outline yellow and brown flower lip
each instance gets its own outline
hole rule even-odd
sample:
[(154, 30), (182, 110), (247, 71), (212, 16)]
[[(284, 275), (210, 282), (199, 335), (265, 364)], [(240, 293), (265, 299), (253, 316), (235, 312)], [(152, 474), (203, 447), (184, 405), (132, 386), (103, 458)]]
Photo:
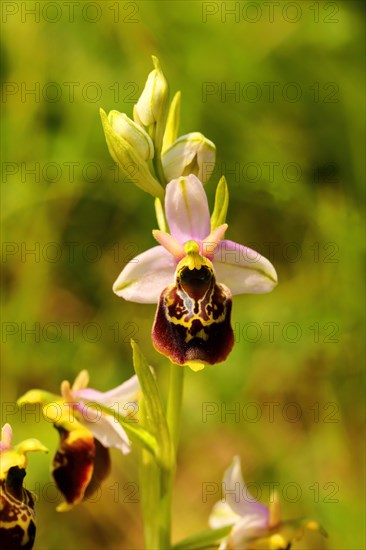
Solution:
[(201, 258), (200, 269), (187, 265), (188, 261), (183, 259), (178, 266), (176, 273), (176, 283), (167, 287), (162, 293), (159, 301), (152, 332), (152, 338), (154, 346), (159, 352), (170, 358), (173, 362), (182, 365), (189, 364), (214, 364), (225, 360), (233, 347), (234, 336), (231, 324), (231, 310), (232, 304), (231, 293), (225, 285), (217, 284), (215, 278), (211, 261)]
[(68, 431), (62, 427), (55, 425), (56, 428), (60, 435), (60, 444), (52, 463), (52, 474), (56, 484), (66, 501), (58, 507), (58, 511), (66, 511), (86, 498), (90, 497), (98, 488), (101, 483), (107, 476), (110, 470), (110, 460), (109, 451), (98, 440), (93, 437), (92, 433), (83, 427), (78, 428), (72, 431)]
[(36, 532), (35, 515), (34, 510), (35, 500), (31, 492), (23, 487), (23, 480), (26, 474), (27, 458), (26, 453), (39, 450), (47, 452), (46, 448), (36, 439), (28, 439), (15, 446), (12, 445), (12, 430), (10, 424), (5, 424), (2, 429), (2, 435), (0, 445), (0, 548), (8, 550), (32, 550)]
[(35, 516), (34, 510), (35, 502), (32, 493), (23, 487), (23, 480), (26, 474), (25, 469), (15, 466), (10, 468), (5, 479), (0, 480), (0, 547), (9, 550), (29, 550), (33, 548), (36, 531)]

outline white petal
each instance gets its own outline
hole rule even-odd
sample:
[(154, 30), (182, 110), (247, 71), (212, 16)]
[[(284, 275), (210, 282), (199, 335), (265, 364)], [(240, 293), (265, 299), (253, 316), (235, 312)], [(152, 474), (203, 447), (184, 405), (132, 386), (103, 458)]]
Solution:
[(171, 234), (179, 241), (183, 243), (190, 240), (203, 240), (210, 232), (210, 217), (207, 199), (203, 186), (199, 179), (192, 174), (186, 177), (181, 177), (171, 181), (166, 187), (165, 210)]
[(113, 286), (113, 291), (119, 296), (123, 297), (125, 300), (142, 303), (157, 303), (161, 293), (166, 287), (174, 281), (174, 274), (177, 263), (171, 254), (165, 250), (161, 245), (150, 249), (134, 258), (123, 270), (118, 277)]
[(102, 392), (89, 388), (81, 390), (74, 394), (75, 399), (79, 398), (86, 402), (96, 402), (108, 407), (113, 407), (123, 414), (123, 410), (122, 407), (126, 404), (136, 400), (137, 395), (140, 390), (140, 385), (137, 376), (133, 375), (130, 379), (118, 386), (106, 392)]
[(209, 518), (209, 524), (212, 529), (220, 528), (228, 525), (232, 525), (236, 523), (240, 520), (240, 516), (234, 513), (231, 507), (225, 502), (221, 500), (215, 504), (212, 510), (211, 514)]
[(213, 263), (216, 273), (217, 282), (225, 284), (231, 291), (233, 295), (244, 293), (264, 293), (269, 292), (277, 285), (277, 274), (271, 262), (257, 252), (249, 248), (229, 240), (223, 240), (218, 245), (214, 253)]
[(103, 414), (99, 410), (97, 416), (94, 421), (89, 421), (88, 418), (92, 418), (96, 410), (84, 406), (81, 423), (88, 428), (96, 439), (106, 448), (113, 447), (121, 450), (124, 455), (130, 452), (130, 443), (127, 434), (118, 421), (112, 416)]
[(241, 471), (240, 458), (235, 456), (232, 463), (225, 472), (223, 480), (223, 489), (225, 501), (231, 509), (233, 513), (242, 518), (250, 517), (251, 524), (254, 520), (259, 525), (267, 525), (269, 518), (269, 511), (267, 507), (254, 499), (250, 494), (243, 479)]

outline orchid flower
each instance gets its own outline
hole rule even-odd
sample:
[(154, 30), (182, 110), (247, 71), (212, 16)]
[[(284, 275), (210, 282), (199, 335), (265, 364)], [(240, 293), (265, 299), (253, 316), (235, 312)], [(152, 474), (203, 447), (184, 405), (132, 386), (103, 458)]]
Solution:
[(170, 181), (178, 177), (190, 174), (196, 175), (202, 183), (206, 183), (213, 171), (215, 165), (216, 151), (215, 145), (202, 134), (198, 132), (192, 132), (177, 139), (162, 153), (162, 164), (167, 181)]
[(152, 248), (139, 255), (123, 269), (113, 286), (114, 292), (126, 300), (142, 303), (159, 303), (152, 334), (154, 345), (158, 351), (169, 357), (175, 363), (189, 366), (198, 371), (206, 364), (213, 364), (225, 360), (233, 345), (234, 337), (230, 322), (232, 295), (244, 293), (263, 293), (271, 291), (277, 283), (276, 271), (269, 260), (247, 247), (223, 238), (228, 226), (224, 222), (227, 204), (216, 204), (211, 221), (206, 194), (202, 184), (196, 176), (192, 174), (171, 181), (166, 187), (165, 213), (171, 234), (160, 230), (153, 231), (153, 235), (160, 245)]
[(33, 451), (48, 451), (37, 439), (28, 439), (15, 446), (12, 445), (12, 429), (9, 424), (5, 424), (2, 429), (0, 448), (0, 510), (1, 514), (0, 525), (0, 548), (29, 550), (33, 547), (36, 529), (34, 508), (35, 504), (35, 499), (31, 492), (23, 487), (23, 480), (26, 474), (27, 458), (27, 453)]
[(279, 550), (289, 550), (294, 542), (303, 536), (305, 529), (318, 531), (325, 536), (327, 535), (318, 522), (308, 519), (281, 521), (278, 497), (274, 494), (269, 508), (254, 499), (250, 494), (244, 482), (241, 471), (240, 459), (237, 455), (223, 477), (223, 488), (224, 496), (222, 500), (215, 504), (209, 520), (210, 527), (214, 529), (232, 525), (231, 533), (221, 542), (219, 550), (252, 550), (256, 549)]
[[(61, 395), (57, 396), (41, 390), (31, 390), (18, 400), (19, 406), (28, 403), (43, 403), (43, 413), (54, 425), (60, 436), (60, 445), (53, 460), (52, 473), (58, 487), (67, 501), (58, 507), (58, 511), (64, 511), (88, 497), (97, 489), (100, 483), (109, 474), (110, 464), (108, 448), (114, 447), (126, 454), (130, 451), (130, 442), (124, 429), (113, 415), (113, 411), (127, 416), (138, 396), (140, 389), (139, 383), (136, 375), (130, 379), (112, 390), (104, 392), (88, 388), (89, 376), (87, 370), (82, 370), (72, 386), (68, 381), (63, 381), (61, 385)], [(104, 413), (105, 408), (111, 409), (111, 414)], [(99, 404), (103, 409), (95, 408)]]

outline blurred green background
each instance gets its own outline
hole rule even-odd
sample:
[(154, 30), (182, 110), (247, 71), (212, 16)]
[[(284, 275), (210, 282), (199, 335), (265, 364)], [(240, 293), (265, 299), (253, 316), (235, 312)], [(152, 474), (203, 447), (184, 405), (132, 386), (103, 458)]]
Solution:
[[(130, 115), (151, 68), (151, 53), (159, 57), (173, 92), (182, 90), (181, 134), (200, 130), (217, 145), (217, 168), (206, 188), (212, 208), (215, 187), (221, 173), (226, 173), (230, 188), (229, 238), (252, 246), (270, 259), (278, 271), (280, 284), (272, 294), (236, 296), (232, 314), (237, 343), (227, 362), (197, 373), (187, 372), (174, 511), (174, 540), (205, 528), (211, 508), (220, 497), (219, 483), (234, 454), (241, 455), (244, 476), (258, 498), (268, 504), (270, 483), (277, 484), (285, 519), (305, 515), (318, 519), (330, 535), (327, 540), (310, 533), (294, 547), (301, 549), (364, 549), (364, 395), (362, 374), (364, 309), (362, 277), (363, 238), (361, 213), (364, 179), (363, 2), (81, 2), (3, 2), (2, 47), (2, 211), (3, 215), (2, 420), (12, 422), (16, 442), (30, 436), (38, 437), (50, 448), (50, 456), (30, 456), (26, 486), (39, 495), (37, 550), (141, 549), (142, 543), (136, 451), (125, 457), (112, 451), (113, 471), (96, 498), (61, 516), (54, 509), (60, 500), (49, 476), (51, 458), (58, 441), (56, 431), (36, 414), (15, 412), (14, 401), (29, 388), (41, 387), (57, 393), (62, 379), (72, 380), (82, 367), (90, 370), (91, 386), (106, 391), (133, 374), (129, 338), (135, 337), (155, 368), (164, 394), (168, 375), (166, 361), (153, 350), (150, 333), (155, 307), (123, 302), (110, 289), (120, 270), (134, 255), (154, 245), (151, 230), (156, 226), (152, 199), (116, 173), (106, 146), (97, 110), (117, 109)], [(206, 495), (207, 482), (214, 494)]]

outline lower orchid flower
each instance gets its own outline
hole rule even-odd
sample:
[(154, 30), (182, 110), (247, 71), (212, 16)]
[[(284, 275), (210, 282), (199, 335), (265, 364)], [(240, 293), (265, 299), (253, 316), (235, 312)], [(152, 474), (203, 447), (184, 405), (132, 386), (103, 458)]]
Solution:
[(2, 435), (0, 445), (0, 548), (12, 550), (29, 550), (33, 547), (36, 531), (34, 507), (35, 499), (31, 492), (23, 487), (23, 480), (26, 474), (27, 458), (26, 453), (33, 451), (48, 451), (37, 439), (28, 439), (15, 446), (12, 445), (12, 429), (9, 424), (5, 424), (2, 429)]
[(225, 180), (220, 181), (214, 212), (210, 220), (207, 197), (202, 184), (194, 174), (171, 181), (166, 187), (165, 214), (171, 233), (155, 230), (152, 234), (160, 244), (139, 255), (125, 267), (114, 284), (113, 289), (116, 294), (127, 300), (143, 303), (159, 303), (152, 332), (153, 344), (157, 350), (170, 358), (172, 362), (199, 370), (207, 364), (214, 364), (224, 360), (232, 349), (234, 338), (230, 320), (233, 294), (250, 293), (263, 293), (271, 291), (277, 283), (276, 271), (270, 261), (249, 248), (223, 238), (228, 226), (225, 222), (228, 194)]
[[(46, 418), (53, 423), (60, 436), (60, 444), (53, 461), (52, 472), (57, 486), (63, 495), (66, 501), (58, 507), (58, 511), (64, 511), (69, 509), (74, 505), (91, 496), (108, 474), (110, 467), (110, 461), (108, 448), (114, 447), (126, 454), (130, 451), (130, 444), (127, 434), (121, 425), (113, 415), (113, 410), (127, 417), (138, 397), (140, 386), (136, 375), (116, 388), (106, 392), (101, 392), (87, 387), (89, 380), (88, 371), (82, 370), (71, 387), (68, 381), (61, 382), (61, 395), (57, 396), (41, 390), (31, 390), (18, 400), (18, 405), (24, 405), (28, 403), (41, 403), (43, 407), (43, 413)], [(110, 415), (105, 412), (106, 408), (110, 410)]]
[(231, 533), (221, 542), (219, 550), (289, 550), (294, 542), (302, 538), (305, 530), (318, 531), (325, 536), (327, 535), (318, 522), (305, 518), (293, 520), (281, 521), (278, 497), (274, 494), (269, 508), (254, 499), (250, 494), (244, 482), (241, 471), (240, 459), (236, 456), (224, 475), (223, 482), (223, 490), (224, 496), (222, 500), (215, 504), (209, 520), (210, 527), (214, 529), (232, 525)]

